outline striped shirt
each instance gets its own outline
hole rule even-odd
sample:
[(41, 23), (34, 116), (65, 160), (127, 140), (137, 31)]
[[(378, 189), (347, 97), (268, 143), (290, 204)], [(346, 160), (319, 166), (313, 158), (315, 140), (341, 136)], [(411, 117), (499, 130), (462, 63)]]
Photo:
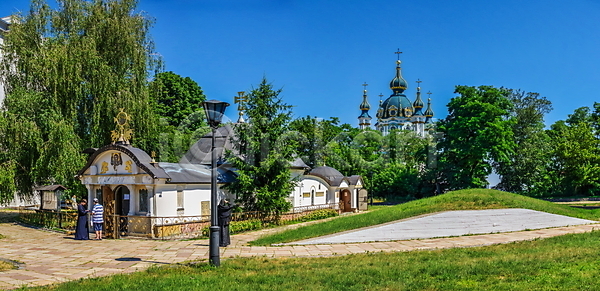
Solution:
[(92, 211), (92, 222), (95, 223), (103, 223), (103, 206), (100, 204), (95, 204)]

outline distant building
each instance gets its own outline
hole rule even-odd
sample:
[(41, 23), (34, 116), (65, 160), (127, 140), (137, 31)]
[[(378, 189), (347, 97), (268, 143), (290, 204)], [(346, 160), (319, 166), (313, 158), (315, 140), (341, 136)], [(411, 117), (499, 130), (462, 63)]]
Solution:
[[(393, 92), (385, 101), (380, 100), (376, 115), (377, 121), (374, 127), (386, 136), (393, 129), (413, 131), (424, 138), (432, 127), (434, 114), (431, 108), (431, 98), (428, 98), (427, 108), (423, 112), (424, 103), (421, 97), (421, 89), (418, 85), (414, 103), (403, 93), (408, 87), (406, 80), (402, 77), (401, 70), (401, 62), (398, 56), (396, 63), (396, 72), (395, 76), (390, 83), (390, 88)], [(370, 106), (368, 102), (367, 92), (366, 88), (367, 84), (362, 85), (366, 87), (363, 92), (363, 100), (360, 105), (361, 115), (358, 117), (360, 129), (369, 129), (371, 124), (371, 117), (369, 114)], [(422, 82), (418, 79), (417, 84)], [(398, 55), (402, 52), (397, 51)]]

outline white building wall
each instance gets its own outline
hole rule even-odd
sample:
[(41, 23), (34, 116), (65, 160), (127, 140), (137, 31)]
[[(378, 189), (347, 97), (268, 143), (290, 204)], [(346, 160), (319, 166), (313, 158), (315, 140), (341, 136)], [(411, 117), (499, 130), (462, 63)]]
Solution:
[(158, 185), (156, 192), (155, 199), (156, 217), (162, 217), (177, 216), (177, 190), (175, 185)]
[(315, 177), (308, 176), (304, 176), (295, 188), (291, 195), (290, 200), (294, 207), (328, 204), (328, 200), (329, 188), (325, 182)]

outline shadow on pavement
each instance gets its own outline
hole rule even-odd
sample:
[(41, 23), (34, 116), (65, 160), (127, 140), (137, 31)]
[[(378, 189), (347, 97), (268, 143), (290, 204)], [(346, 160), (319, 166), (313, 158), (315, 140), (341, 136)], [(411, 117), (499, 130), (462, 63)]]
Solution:
[(115, 259), (116, 261), (129, 262), (145, 262), (159, 264), (171, 264), (169, 263), (153, 261), (149, 261), (143, 260), (141, 258), (133, 257), (123, 257)]

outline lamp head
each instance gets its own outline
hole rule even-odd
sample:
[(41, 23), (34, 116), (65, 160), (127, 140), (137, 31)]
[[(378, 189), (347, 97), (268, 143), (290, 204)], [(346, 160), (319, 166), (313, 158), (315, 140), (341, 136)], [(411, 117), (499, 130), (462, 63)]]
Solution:
[(213, 128), (218, 127), (222, 120), (226, 107), (230, 105), (229, 103), (221, 101), (215, 100), (209, 100), (202, 103), (204, 108), (207, 119), (208, 124)]

